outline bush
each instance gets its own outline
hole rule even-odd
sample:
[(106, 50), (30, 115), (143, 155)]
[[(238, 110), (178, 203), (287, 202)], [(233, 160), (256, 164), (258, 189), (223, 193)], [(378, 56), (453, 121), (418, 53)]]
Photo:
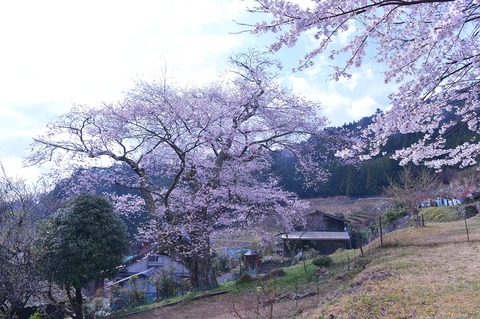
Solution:
[[(179, 284), (175, 281), (173, 273), (173, 267), (172, 269), (162, 270), (158, 271), (156, 275), (151, 277), (150, 281), (153, 285), (157, 285), (161, 293), (164, 298), (168, 298), (176, 296), (177, 292), (178, 292)], [(183, 289), (183, 287), (179, 287)]]
[(112, 302), (114, 310), (125, 309), (130, 309), (146, 304), (147, 300), (147, 297), (144, 291), (127, 287), (126, 288), (119, 286), (115, 286), (117, 287), (112, 287)]
[(33, 314), (29, 316), (29, 319), (42, 319), (42, 316), (41, 315), (38, 311)]
[(365, 229), (352, 228), (350, 234), (351, 232), (352, 243), (351, 241), (352, 247), (353, 248), (359, 248), (364, 245), (365, 242), (368, 237), (367, 232), (367, 230)]
[(218, 273), (222, 273), (227, 272), (231, 269), (230, 264), (231, 264), (230, 261), (229, 256), (221, 254), (214, 256), (214, 265), (215, 269)]
[(390, 224), (392, 224), (396, 221), (408, 215), (408, 214), (407, 210), (403, 207), (398, 205), (394, 205), (393, 207), (389, 208), (385, 211), (385, 217), (386, 221)]
[(97, 297), (92, 300), (89, 301), (84, 304), (84, 310), (85, 318), (93, 318), (106, 317), (110, 315), (111, 309), (110, 303), (109, 299), (101, 297)]
[(476, 205), (466, 205), (465, 207), (464, 205), (463, 215), (464, 213), (464, 218), (470, 218), (474, 216), (478, 213)]
[(328, 267), (332, 265), (333, 261), (331, 257), (326, 255), (321, 255), (313, 260), (312, 262), (315, 266), (322, 267)]
[(242, 284), (253, 281), (253, 279), (250, 275), (246, 274), (242, 274), (238, 280), (237, 279), (236, 284)]
[(129, 309), (137, 307), (146, 304), (148, 300), (148, 298), (144, 291), (138, 287), (138, 276), (132, 276), (127, 282), (124, 287), (117, 285), (112, 287), (112, 302), (113, 306), (112, 308), (116, 310), (121, 309)]

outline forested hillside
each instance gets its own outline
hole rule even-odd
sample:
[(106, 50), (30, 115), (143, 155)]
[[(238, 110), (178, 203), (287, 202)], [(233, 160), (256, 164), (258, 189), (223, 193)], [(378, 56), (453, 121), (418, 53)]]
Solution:
[[(384, 188), (389, 185), (389, 179), (396, 180), (402, 168), (397, 161), (389, 158), (395, 150), (409, 146), (420, 138), (420, 134), (398, 134), (390, 138), (383, 150), (382, 155), (355, 165), (345, 163), (334, 156), (334, 152), (330, 146), (332, 137), (339, 136), (343, 134), (357, 134), (372, 122), (374, 115), (363, 118), (356, 122), (345, 124), (340, 127), (330, 127), (325, 130), (326, 134), (321, 138), (310, 139), (303, 143), (306, 151), (313, 151), (323, 155), (317, 159), (321, 162), (321, 166), (329, 172), (329, 177), (327, 181), (305, 188), (305, 177), (295, 169), (298, 164), (296, 157), (287, 150), (278, 151), (273, 153), (273, 164), (272, 168), (279, 177), (282, 188), (295, 193), (302, 198), (309, 198), (339, 196), (348, 196), (357, 197), (377, 195), (382, 193)], [(475, 137), (472, 132), (463, 127), (457, 127), (451, 130), (447, 143), (451, 148)], [(103, 184), (100, 188), (96, 189), (96, 193), (115, 193), (119, 195), (136, 191), (114, 184), (109, 185)], [(59, 195), (64, 196), (64, 189), (73, 181), (69, 180), (59, 184), (55, 191)], [(168, 184), (168, 176), (155, 176), (156, 184), (163, 185)], [(440, 177), (443, 182), (448, 184), (451, 177), (451, 171), (440, 173)], [(71, 179), (75, 180), (82, 177), (82, 172), (77, 172)], [(121, 165), (116, 165), (110, 169), (119, 170), (127, 170)], [(108, 174), (106, 169), (93, 168), (90, 170), (105, 170), (104, 174)]]
[[(327, 197), (332, 196), (368, 196), (380, 194), (389, 183), (389, 179), (396, 180), (402, 168), (397, 161), (390, 158), (394, 151), (408, 146), (418, 141), (421, 134), (398, 134), (391, 137), (383, 150), (382, 155), (356, 165), (346, 164), (334, 156), (332, 152), (328, 153), (327, 141), (318, 139), (305, 142), (305, 147), (327, 153), (322, 161), (322, 166), (330, 172), (330, 178), (325, 183), (315, 185), (315, 187), (304, 187), (304, 177), (295, 170), (297, 162), (294, 156), (286, 151), (274, 153), (274, 169), (281, 178), (281, 184), (285, 189), (296, 193), (303, 198)], [(477, 137), (465, 127), (458, 126), (451, 130), (446, 143), (450, 147), (454, 147)], [(373, 115), (355, 122), (338, 127), (328, 128), (329, 134), (343, 134), (347, 133), (356, 134), (372, 122)], [(450, 171), (439, 173), (441, 180), (445, 183), (450, 183)], [(454, 166), (453, 171), (458, 169)]]

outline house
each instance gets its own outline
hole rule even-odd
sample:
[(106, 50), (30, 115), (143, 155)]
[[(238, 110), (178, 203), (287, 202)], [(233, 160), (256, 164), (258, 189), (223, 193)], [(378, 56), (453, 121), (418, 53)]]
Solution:
[(103, 279), (99, 279), (89, 282), (89, 284), (87, 286), (82, 288), (82, 294), (87, 297), (91, 297), (96, 295), (97, 293), (98, 292), (103, 290), (105, 286), (105, 280)]
[(303, 251), (309, 249), (314, 249), (323, 254), (331, 254), (340, 248), (347, 249), (351, 249), (351, 239), (349, 234), (346, 230), (348, 221), (343, 218), (326, 213), (317, 210), (311, 213), (306, 216), (306, 225), (301, 227), (297, 227), (294, 232), (286, 234), (282, 234), (278, 237), (282, 240), (283, 252), (283, 256), (291, 256), (296, 255), (299, 251)]
[(176, 283), (180, 284), (184, 278), (189, 278), (189, 271), (183, 264), (174, 260), (170, 256), (164, 255), (160, 255), (153, 253), (153, 248), (134, 256), (127, 257), (123, 266), (113, 281), (106, 284), (107, 288), (111, 291), (118, 287), (131, 288), (133, 278), (135, 277), (135, 288), (143, 291), (147, 296), (150, 301), (163, 297), (162, 293), (158, 288), (153, 278), (157, 276), (171, 276)]

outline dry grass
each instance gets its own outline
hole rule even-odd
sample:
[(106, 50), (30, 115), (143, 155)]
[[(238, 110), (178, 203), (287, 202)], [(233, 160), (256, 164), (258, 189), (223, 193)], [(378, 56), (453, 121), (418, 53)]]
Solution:
[[(388, 246), (417, 246), (440, 245), (451, 243), (459, 243), (467, 241), (466, 229), (464, 220), (445, 223), (427, 223), (426, 227), (416, 228), (407, 228), (393, 232), (384, 236), (384, 244)], [(479, 216), (467, 220), (467, 225), (469, 229), (469, 237), (471, 241), (480, 241), (480, 218)], [(374, 243), (378, 245), (378, 241)]]
[(332, 313), (337, 319), (382, 318), (480, 318), (478, 303), (480, 299), (480, 230), (480, 216), (468, 220), (470, 231), (470, 242), (466, 242), (465, 221), (431, 224), (424, 228), (409, 228), (389, 234), (384, 239), (385, 248), (375, 248), (376, 242), (369, 247), (368, 258), (370, 262), (365, 270), (355, 276), (349, 288), (342, 292), (341, 297), (328, 302), (322, 302), (319, 308), (311, 312), (306, 318), (329, 318)]
[[(254, 282), (251, 289), (245, 289), (212, 298), (184, 302), (174, 306), (161, 308), (128, 317), (142, 319), (169, 318), (173, 319), (200, 318), (270, 318), (270, 305), (263, 306), (264, 299), (271, 295), (276, 295), (272, 290), (280, 293), (310, 290), (320, 292), (316, 295), (296, 301), (287, 299), (274, 304), (273, 309), (273, 318), (278, 319), (304, 318), (317, 319), (337, 318), (356, 319), (391, 318), (395, 319), (418, 318), (480, 318), (478, 303), (480, 298), (480, 228), (480, 216), (467, 220), (470, 233), (470, 242), (466, 242), (465, 225), (464, 221), (441, 223), (429, 223), (423, 228), (408, 228), (384, 235), (384, 247), (379, 247), (379, 239), (365, 247), (365, 256), (359, 256), (359, 250), (340, 251), (331, 255), (336, 265), (317, 277), (312, 274), (316, 269), (309, 262), (307, 275), (299, 276), (305, 272), (301, 266), (289, 269), (290, 275), (276, 280), (276, 286), (266, 286), (267, 293), (261, 293)], [(233, 245), (240, 241), (249, 240), (248, 236), (234, 236), (229, 244)]]

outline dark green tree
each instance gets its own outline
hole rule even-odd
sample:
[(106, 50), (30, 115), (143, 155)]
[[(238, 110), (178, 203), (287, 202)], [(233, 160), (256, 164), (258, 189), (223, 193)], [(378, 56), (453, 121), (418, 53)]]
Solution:
[(45, 263), (46, 271), (50, 281), (55, 283), (65, 289), (72, 309), (65, 309), (74, 319), (83, 319), (83, 301), (81, 289), (93, 280), (112, 277), (116, 272), (118, 266), (122, 264), (122, 259), (128, 252), (129, 246), (126, 227), (108, 200), (98, 196), (83, 194), (73, 199), (66, 208), (60, 210), (52, 219), (45, 229), (44, 245), (47, 251)]

